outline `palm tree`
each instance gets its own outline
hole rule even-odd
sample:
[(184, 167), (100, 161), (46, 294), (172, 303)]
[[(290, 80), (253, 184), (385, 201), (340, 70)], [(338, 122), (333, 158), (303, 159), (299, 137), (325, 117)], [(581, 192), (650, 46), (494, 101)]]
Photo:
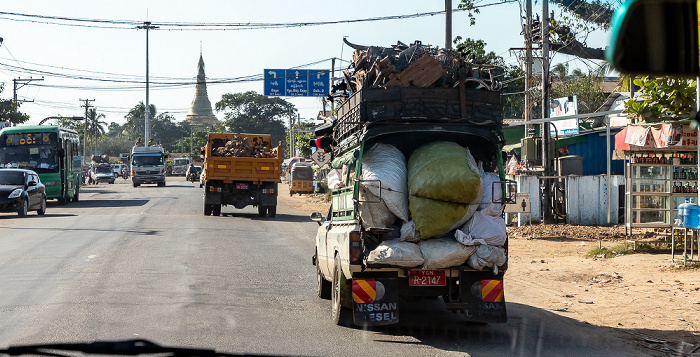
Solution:
[(105, 126), (108, 124), (104, 121), (99, 120), (104, 119), (105, 115), (101, 113), (99, 115), (95, 108), (90, 108), (87, 113), (87, 128), (88, 138), (92, 137), (94, 145), (94, 152), (97, 148), (97, 139), (105, 134)]

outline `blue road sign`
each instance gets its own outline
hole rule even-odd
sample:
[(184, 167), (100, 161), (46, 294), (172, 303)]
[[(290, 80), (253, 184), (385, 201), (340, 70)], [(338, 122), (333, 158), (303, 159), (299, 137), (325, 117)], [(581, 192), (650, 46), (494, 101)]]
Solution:
[(326, 96), (329, 92), (330, 74), (329, 70), (288, 69), (286, 69), (264, 69), (264, 95), (269, 96)]

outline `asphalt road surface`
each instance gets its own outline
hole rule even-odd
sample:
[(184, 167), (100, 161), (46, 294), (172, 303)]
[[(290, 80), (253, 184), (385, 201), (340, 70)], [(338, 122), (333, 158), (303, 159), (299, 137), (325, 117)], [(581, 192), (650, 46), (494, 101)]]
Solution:
[[(315, 290), (315, 270), (311, 263), (317, 223), (310, 221), (307, 214), (288, 207), (278, 207), (276, 218), (259, 218), (254, 206), (240, 210), (224, 206), (221, 217), (203, 216), (202, 188), (180, 177), (171, 177), (166, 187), (146, 185), (134, 189), (128, 181), (84, 187), (79, 202), (61, 206), (50, 200), (45, 217), (32, 212), (26, 219), (10, 213), (0, 213), (0, 347), (18, 344), (56, 342), (85, 342), (141, 338), (165, 345), (216, 349), (220, 352), (320, 356), (565, 356), (635, 356), (647, 353), (611, 329), (588, 325), (528, 306), (508, 304), (509, 322), (498, 325), (467, 324), (461, 316), (447, 312), (441, 298), (401, 303), (400, 324), (366, 330), (333, 325), (330, 316), (330, 301), (317, 298)], [(505, 295), (508, 299), (508, 279), (518, 279), (506, 274)]]

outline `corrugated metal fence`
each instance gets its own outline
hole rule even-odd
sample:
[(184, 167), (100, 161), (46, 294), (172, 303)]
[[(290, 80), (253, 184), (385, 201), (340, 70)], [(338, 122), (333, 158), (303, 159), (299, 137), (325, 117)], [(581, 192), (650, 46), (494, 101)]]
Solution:
[[(574, 225), (607, 225), (607, 179), (605, 175), (596, 175), (594, 176), (568, 176), (564, 178), (565, 184), (566, 223)], [(519, 226), (533, 222), (541, 222), (541, 211), (539, 181), (538, 176), (507, 175), (507, 178), (517, 181), (518, 192), (529, 192), (531, 200), (531, 214), (521, 213), (517, 214), (517, 221)], [(618, 221), (620, 212), (619, 201), (619, 186), (624, 184), (624, 176), (614, 174), (611, 178), (611, 193), (610, 197), (611, 205), (610, 221), (615, 225)], [(511, 221), (511, 217), (507, 217), (507, 222)]]

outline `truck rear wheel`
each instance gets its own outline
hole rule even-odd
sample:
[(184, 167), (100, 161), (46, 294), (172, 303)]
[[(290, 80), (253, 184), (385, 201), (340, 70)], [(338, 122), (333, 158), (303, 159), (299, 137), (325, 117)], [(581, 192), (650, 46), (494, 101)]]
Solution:
[(211, 215), (212, 211), (212, 206), (214, 205), (208, 204), (204, 204), (204, 215), (207, 216)]
[(319, 298), (327, 300), (331, 298), (331, 287), (332, 289), (331, 283), (324, 278), (321, 273), (319, 265), (318, 256), (316, 256), (315, 259), (316, 272), (317, 294)]
[(220, 216), (221, 212), (221, 208), (223, 206), (220, 204), (213, 204), (212, 210), (212, 214), (215, 216)]
[(343, 276), (340, 264), (340, 260), (337, 255), (334, 260), (335, 264), (333, 276), (332, 297), (332, 319), (335, 324), (340, 325), (347, 325), (350, 320), (350, 311), (342, 306), (341, 297), (342, 296), (341, 292), (343, 283), (347, 284)]
[(267, 215), (267, 207), (261, 205), (259, 206), (258, 207), (258, 211), (259, 217), (266, 217)]
[(268, 217), (275, 217), (276, 215), (276, 206), (269, 206), (267, 209), (267, 213)]

